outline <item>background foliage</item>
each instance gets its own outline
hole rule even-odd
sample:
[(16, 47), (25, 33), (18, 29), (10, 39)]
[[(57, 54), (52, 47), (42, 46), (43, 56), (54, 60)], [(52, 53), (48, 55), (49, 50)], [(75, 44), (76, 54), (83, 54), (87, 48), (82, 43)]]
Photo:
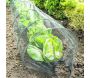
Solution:
[(81, 29), (82, 31), (84, 27), (84, 11), (83, 13), (84, 9), (84, 3), (83, 2), (85, 1), (81, 0), (34, 0), (35, 4), (41, 9), (46, 10), (48, 14), (54, 17), (55, 19), (60, 20), (67, 19), (69, 23), (68, 24), (69, 26), (77, 30)]

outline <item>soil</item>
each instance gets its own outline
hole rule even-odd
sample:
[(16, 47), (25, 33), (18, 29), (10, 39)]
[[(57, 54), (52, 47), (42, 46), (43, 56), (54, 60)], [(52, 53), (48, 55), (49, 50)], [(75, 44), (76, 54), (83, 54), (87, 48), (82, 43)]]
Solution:
[[(11, 13), (9, 6), (8, 8), (7, 6), (6, 11), (6, 29), (7, 27), (6, 32), (6, 36), (7, 34), (6, 39), (7, 41), (6, 48), (7, 46), (6, 51), (7, 49), (6, 56), (7, 54), (6, 61), (6, 67), (7, 69), (6, 74), (6, 78), (48, 78), (45, 74), (41, 74), (41, 73), (30, 70), (29, 70), (22, 64), (20, 59), (20, 55), (17, 48), (16, 42), (14, 38), (13, 25)], [(83, 45), (84, 47), (83, 40), (84, 42), (83, 37), (83, 32), (81, 31), (72, 31), (75, 32), (77, 35), (77, 37), (79, 41), (79, 51), (77, 53), (75, 60), (74, 69), (72, 74), (72, 78), (84, 78), (84, 61), (83, 63), (84, 59), (84, 54), (83, 50), (84, 52), (83, 47), (84, 49)], [(67, 75), (68, 69), (64, 67), (66, 66), (63, 65), (57, 65), (56, 68), (56, 73), (58, 77), (59, 78), (68, 78)], [(55, 78), (54, 76), (53, 78)]]

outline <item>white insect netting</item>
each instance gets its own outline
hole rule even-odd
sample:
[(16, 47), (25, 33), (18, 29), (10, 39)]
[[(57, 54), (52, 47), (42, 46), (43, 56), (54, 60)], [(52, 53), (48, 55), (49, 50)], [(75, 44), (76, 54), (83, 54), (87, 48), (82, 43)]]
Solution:
[(60, 65), (60, 62), (65, 62), (65, 65), (70, 68), (71, 71), (74, 62), (73, 58), (74, 58), (77, 51), (77, 41), (72, 32), (67, 29), (54, 19), (50, 17), (50, 16), (46, 14), (34, 5), (32, 1), (26, 0), (12, 0), (11, 5), (12, 13), (14, 22), (13, 23), (14, 33), (16, 34), (18, 49), (20, 53), (21, 59), (23, 63), (27, 68), (32, 69), (37, 71), (46, 73), (50, 75), (56, 74), (55, 73), (54, 69), (58, 62)]

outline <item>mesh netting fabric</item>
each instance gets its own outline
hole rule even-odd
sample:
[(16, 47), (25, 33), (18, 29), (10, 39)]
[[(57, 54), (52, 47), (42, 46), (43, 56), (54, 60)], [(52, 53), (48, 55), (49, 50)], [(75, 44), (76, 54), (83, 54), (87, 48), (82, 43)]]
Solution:
[[(25, 0), (12, 0), (11, 6), (13, 18), (13, 24), (14, 32), (17, 38), (17, 44), (18, 50), (20, 53), (21, 59), (23, 63), (27, 68), (32, 69), (37, 71), (46, 73), (50, 75), (56, 74), (55, 73), (54, 69), (58, 62), (60, 64), (61, 61), (65, 62), (65, 65), (70, 68), (71, 71), (74, 63), (74, 58), (77, 51), (77, 46), (78, 44), (75, 36), (71, 31), (67, 29), (54, 19), (48, 15), (46, 14), (38, 8), (31, 2), (33, 1)], [(64, 55), (63, 56), (61, 59), (55, 62), (47, 62), (47, 63), (43, 61), (43, 62), (33, 60), (32, 57), (31, 59), (27, 53), (27, 49), (29, 41), (27, 33), (30, 28), (32, 28), (38, 24), (38, 22), (42, 22), (44, 26), (48, 29), (52, 29), (52, 33), (53, 35), (58, 37), (62, 42), (64, 47), (63, 52)], [(29, 23), (22, 23), (26, 20), (31, 20), (29, 21), (27, 22)], [(21, 19), (21, 18), (25, 19), (23, 22)], [(41, 31), (43, 31), (42, 29)]]

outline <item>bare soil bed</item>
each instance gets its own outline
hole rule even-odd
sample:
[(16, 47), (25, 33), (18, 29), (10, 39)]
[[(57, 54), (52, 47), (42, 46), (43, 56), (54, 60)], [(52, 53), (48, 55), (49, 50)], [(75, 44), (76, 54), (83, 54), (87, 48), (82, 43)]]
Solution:
[[(15, 43), (13, 32), (13, 26), (11, 12), (9, 7), (7, 7), (6, 12), (6, 29), (7, 27), (6, 32), (6, 36), (7, 34), (6, 38), (7, 42), (6, 47), (7, 45), (6, 51), (7, 49), (6, 56), (7, 54), (6, 61), (6, 67), (7, 69), (6, 74), (7, 72), (6, 77), (9, 78), (49, 78), (45, 75), (31, 70), (29, 70), (25, 67), (24, 67), (22, 63), (21, 64), (20, 56), (19, 52), (17, 50), (16, 41)], [(73, 73), (72, 78), (84, 78), (84, 64), (83, 62), (84, 58), (83, 45), (84, 47), (83, 40), (83, 32), (79, 31), (75, 33), (78, 33), (77, 36), (79, 40), (79, 52), (78, 50), (77, 55), (75, 59), (76, 59), (76, 64), (75, 62)], [(68, 70), (64, 68), (64, 65), (57, 65), (56, 72), (56, 73), (58, 77), (59, 78), (67, 78), (67, 72)]]

